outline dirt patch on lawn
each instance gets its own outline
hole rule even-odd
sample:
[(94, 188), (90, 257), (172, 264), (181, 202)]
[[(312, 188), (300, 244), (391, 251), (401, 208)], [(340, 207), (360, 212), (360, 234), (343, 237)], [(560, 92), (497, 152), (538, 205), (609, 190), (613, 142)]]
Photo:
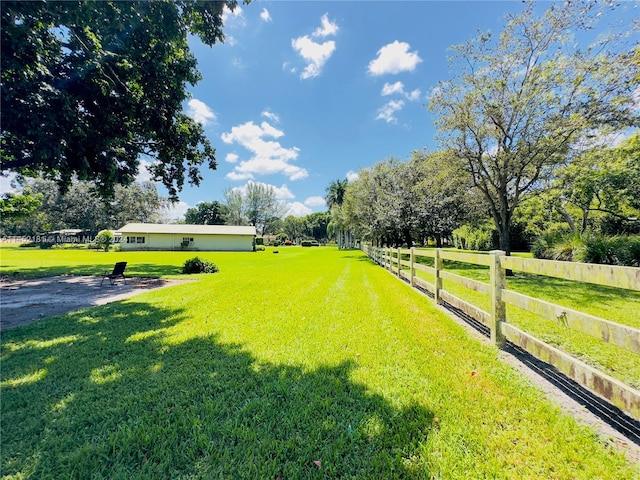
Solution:
[(90, 276), (57, 276), (33, 279), (13, 281), (4, 279), (0, 281), (0, 331), (32, 323), (41, 319), (62, 314), (81, 309), (104, 304), (128, 298), (150, 290), (166, 287), (181, 282), (177, 280), (170, 280), (143, 278), (127, 278), (125, 283), (120, 279), (112, 286), (107, 278), (101, 285), (102, 277)]

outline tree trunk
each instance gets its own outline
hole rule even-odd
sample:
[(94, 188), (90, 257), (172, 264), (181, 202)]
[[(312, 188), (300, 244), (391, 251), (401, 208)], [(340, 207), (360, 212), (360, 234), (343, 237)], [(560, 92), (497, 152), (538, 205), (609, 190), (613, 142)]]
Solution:
[(411, 248), (413, 243), (413, 242), (410, 230), (407, 228), (403, 230), (404, 238), (407, 245), (407, 248)]

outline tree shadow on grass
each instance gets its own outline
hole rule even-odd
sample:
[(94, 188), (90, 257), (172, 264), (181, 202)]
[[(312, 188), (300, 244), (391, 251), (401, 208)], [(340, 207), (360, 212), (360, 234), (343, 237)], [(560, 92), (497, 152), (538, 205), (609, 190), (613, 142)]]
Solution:
[[(4, 275), (11, 279), (26, 279), (64, 275), (90, 275), (99, 276), (112, 271), (114, 267), (115, 261), (109, 261), (109, 262), (97, 264), (79, 264), (66, 266), (56, 265), (32, 268), (16, 267), (14, 268), (10, 265), (4, 265), (5, 269)], [(152, 278), (158, 278), (169, 275), (177, 275), (181, 273), (181, 266), (171, 265), (145, 263), (145, 264), (129, 262), (125, 271), (125, 276), (134, 276)]]
[(570, 296), (574, 303), (587, 305), (591, 304), (610, 305), (623, 299), (628, 302), (634, 302), (640, 304), (640, 292), (593, 284), (579, 282), (575, 282), (557, 278), (527, 274), (518, 277), (512, 280), (515, 289), (520, 287), (525, 290), (536, 292), (536, 297), (542, 298), (551, 301), (556, 301), (561, 304), (566, 303), (567, 295), (567, 291), (570, 291)]
[(433, 419), (432, 413), (418, 405), (398, 408), (349, 379), (355, 364), (349, 362), (308, 371), (304, 367), (260, 362), (240, 346), (221, 343), (214, 334), (183, 340), (172, 336), (170, 328), (179, 322), (189, 322), (182, 311), (157, 308), (143, 303), (127, 302), (60, 317), (40, 330), (35, 325), (11, 332), (3, 344), (2, 474), (43, 478), (278, 478), (428, 478), (428, 472), (419, 465), (419, 445), (425, 441)]

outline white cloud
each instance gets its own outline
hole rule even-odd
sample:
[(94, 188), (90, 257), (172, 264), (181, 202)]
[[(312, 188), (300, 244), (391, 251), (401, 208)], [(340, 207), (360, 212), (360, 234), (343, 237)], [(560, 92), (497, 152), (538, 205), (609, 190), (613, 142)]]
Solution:
[(405, 96), (409, 101), (415, 101), (419, 100), (421, 93), (420, 89), (416, 89), (414, 90), (406, 93)]
[(232, 66), (238, 69), (244, 69), (245, 67), (245, 65), (243, 61), (239, 58), (234, 58), (232, 61)]
[(249, 180), (254, 178), (253, 174), (247, 173), (238, 173), (234, 171), (228, 173), (225, 177), (226, 178), (230, 180), (235, 181)]
[(170, 203), (168, 207), (165, 207), (163, 211), (163, 215), (168, 222), (175, 221), (184, 219), (186, 212), (190, 206), (186, 202), (182, 201), (177, 202), (172, 204)]
[(359, 173), (352, 170), (351, 170), (347, 172), (346, 177), (349, 182), (353, 182), (359, 179)]
[(304, 201), (304, 205), (305, 205), (309, 207), (319, 207), (326, 206), (326, 202), (324, 198), (325, 197), (317, 196), (311, 196), (313, 197), (309, 197)]
[(187, 115), (191, 117), (195, 121), (205, 126), (211, 121), (215, 122), (217, 119), (215, 113), (203, 102), (197, 99), (192, 99), (188, 101), (188, 105)]
[(225, 5), (223, 9), (222, 19), (224, 27), (235, 26), (245, 26), (245, 21), (244, 17), (242, 13), (243, 12), (242, 8), (237, 4), (233, 11), (232, 11)]
[(274, 113), (267, 110), (266, 110), (262, 112), (261, 115), (275, 122), (276, 123), (280, 123), (280, 119), (278, 115)]
[(400, 42), (396, 40), (392, 43), (383, 46), (378, 52), (378, 57), (370, 62), (368, 66), (368, 71), (371, 75), (396, 74), (405, 71), (413, 71), (422, 60), (418, 55), (417, 51), (413, 52), (409, 52), (410, 46), (407, 42)]
[(288, 188), (284, 183), (282, 186), (278, 188), (273, 185), (270, 185), (274, 190), (275, 195), (277, 200), (284, 200), (291, 199), (295, 198), (295, 196)]
[(225, 157), (225, 161), (231, 163), (236, 163), (239, 158), (239, 156), (237, 154), (233, 153), (228, 153)]
[(314, 211), (300, 202), (286, 203), (287, 208), (287, 212), (285, 216), (293, 215), (295, 217), (303, 217), (312, 213)]
[(231, 128), (231, 132), (221, 134), (221, 138), (226, 144), (237, 143), (253, 153), (253, 157), (246, 161), (242, 161), (235, 167), (234, 171), (228, 174), (227, 178), (234, 180), (253, 178), (254, 174), (262, 175), (273, 174), (284, 174), (291, 180), (296, 180), (309, 176), (306, 169), (288, 163), (297, 159), (299, 150), (297, 147), (285, 148), (278, 142), (266, 138), (280, 138), (285, 134), (265, 121), (257, 126), (251, 121)]
[(316, 77), (320, 75), (322, 68), (326, 62), (331, 56), (335, 50), (335, 41), (329, 41), (319, 44), (313, 41), (307, 35), (292, 40), (292, 48), (308, 63), (300, 75), (301, 79), (306, 79)]
[(261, 19), (266, 22), (268, 22), (272, 21), (272, 19), (269, 12), (266, 8), (263, 8), (262, 12), (260, 14)]
[(15, 179), (16, 175), (14, 172), (6, 171), (2, 171), (0, 174), (0, 194), (14, 193), (18, 190), (12, 186), (11, 182)]
[(144, 160), (140, 160), (137, 174), (134, 180), (141, 183), (148, 181), (153, 181), (152, 176), (147, 167), (151, 165), (151, 162)]
[(404, 106), (404, 100), (391, 100), (381, 108), (378, 110), (378, 114), (376, 117), (377, 120), (384, 120), (388, 123), (396, 123), (397, 119), (394, 115), (397, 111), (401, 110)]
[(420, 89), (416, 89), (410, 92), (405, 91), (403, 82), (398, 81), (393, 84), (386, 82), (383, 87), (381, 93), (382, 96), (387, 96), (396, 94), (404, 97), (410, 101), (415, 101), (419, 100), (421, 92)]
[(404, 94), (404, 84), (399, 81), (392, 84), (385, 82), (381, 94), (382, 96), (386, 96), (394, 94)]
[[(309, 35), (305, 35), (291, 40), (292, 48), (308, 63), (300, 75), (301, 80), (319, 76), (324, 65), (336, 49), (336, 43), (332, 40), (322, 43), (318, 43), (311, 39)], [(315, 37), (326, 37), (330, 35), (335, 35), (338, 29), (337, 24), (333, 23), (328, 20), (328, 15), (324, 14), (321, 18), (321, 26), (316, 29), (311, 35)], [(295, 68), (290, 70), (295, 73)]]
[(328, 14), (326, 12), (321, 18), (321, 27), (319, 27), (313, 32), (313, 36), (318, 37), (326, 37), (330, 35), (335, 35), (338, 30), (337, 24), (331, 22), (328, 18)]

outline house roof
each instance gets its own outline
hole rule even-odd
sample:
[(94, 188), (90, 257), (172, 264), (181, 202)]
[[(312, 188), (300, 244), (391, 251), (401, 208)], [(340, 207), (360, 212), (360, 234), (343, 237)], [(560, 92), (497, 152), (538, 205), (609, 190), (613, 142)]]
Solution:
[(124, 234), (130, 233), (141, 234), (176, 234), (181, 235), (194, 234), (217, 235), (237, 235), (256, 236), (256, 228), (253, 226), (212, 225), (176, 224), (161, 224), (139, 223), (128, 223), (117, 231)]

